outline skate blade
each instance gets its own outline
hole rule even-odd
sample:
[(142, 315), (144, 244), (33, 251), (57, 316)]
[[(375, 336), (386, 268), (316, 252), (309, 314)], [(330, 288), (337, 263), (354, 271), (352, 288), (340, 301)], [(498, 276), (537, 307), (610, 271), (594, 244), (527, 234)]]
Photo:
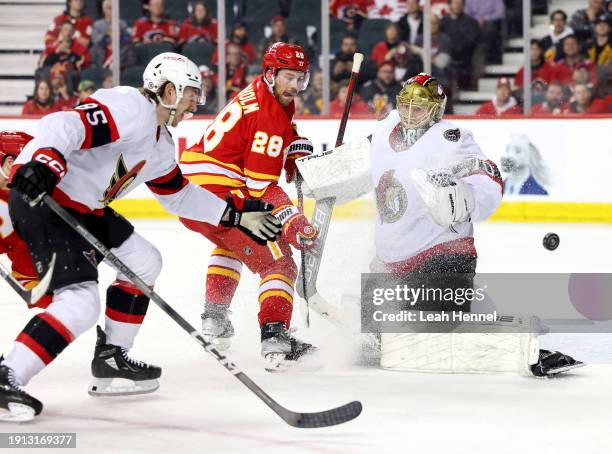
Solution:
[(1, 409), (5, 411), (0, 412), (0, 422), (9, 422), (18, 423), (32, 421), (35, 417), (35, 410), (29, 406), (18, 403), (12, 402), (8, 404), (8, 410)]
[(581, 361), (577, 361), (576, 363), (558, 368), (556, 369), (552, 369), (547, 372), (547, 377), (552, 377), (557, 375), (568, 371), (573, 369), (583, 367), (587, 365)]
[(315, 353), (312, 353), (304, 356), (296, 360), (285, 360), (285, 353), (269, 353), (264, 356), (264, 369), (268, 372), (272, 373), (293, 371), (300, 372), (308, 372), (320, 370), (322, 365)]
[(155, 391), (159, 388), (159, 381), (156, 379), (136, 381), (120, 378), (96, 378), (90, 386), (88, 390), (88, 394), (95, 397), (106, 396), (125, 396), (151, 393)]

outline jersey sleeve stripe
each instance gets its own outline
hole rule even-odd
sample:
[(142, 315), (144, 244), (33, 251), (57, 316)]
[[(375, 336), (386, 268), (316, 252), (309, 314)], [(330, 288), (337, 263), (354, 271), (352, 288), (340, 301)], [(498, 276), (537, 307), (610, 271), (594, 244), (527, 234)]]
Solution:
[(83, 149), (89, 149), (101, 146), (117, 141), (120, 136), (114, 119), (107, 106), (92, 98), (87, 98), (82, 103), (73, 110), (78, 113), (85, 128), (85, 138), (80, 148)]
[(180, 164), (184, 164), (207, 163), (212, 163), (217, 165), (228, 169), (238, 173), (242, 175), (243, 171), (240, 167), (234, 164), (225, 163), (205, 154), (197, 152), (190, 151), (186, 151), (181, 154)]
[(174, 169), (167, 174), (156, 179), (146, 182), (146, 184), (153, 193), (160, 195), (167, 195), (176, 193), (185, 187), (189, 182), (183, 175), (178, 166), (175, 166)]
[(251, 171), (247, 169), (245, 169), (245, 175), (251, 178), (251, 179), (264, 181), (269, 182), (274, 182), (278, 181), (279, 177), (278, 175), (269, 174), (258, 172)]

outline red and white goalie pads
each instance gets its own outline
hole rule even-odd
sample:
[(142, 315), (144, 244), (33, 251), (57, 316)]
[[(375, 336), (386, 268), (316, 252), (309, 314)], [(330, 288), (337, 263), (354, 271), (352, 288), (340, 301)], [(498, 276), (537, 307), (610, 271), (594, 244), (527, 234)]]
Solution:
[(336, 197), (336, 204), (342, 204), (359, 197), (365, 194), (373, 189), (370, 174), (370, 141), (366, 138), (350, 140), (341, 146), (316, 155), (309, 156), (296, 160), (297, 166), (305, 182), (304, 192), (306, 196), (318, 200), (332, 197)]

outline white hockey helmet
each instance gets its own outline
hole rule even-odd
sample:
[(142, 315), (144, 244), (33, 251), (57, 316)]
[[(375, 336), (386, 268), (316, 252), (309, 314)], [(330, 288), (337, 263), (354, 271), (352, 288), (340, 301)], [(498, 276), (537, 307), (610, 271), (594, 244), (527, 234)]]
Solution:
[[(149, 62), (144, 71), (143, 76), (143, 86), (146, 90), (156, 93), (159, 103), (163, 106), (171, 110), (171, 114), (168, 123), (171, 123), (176, 112), (176, 108), (183, 97), (185, 88), (190, 87), (195, 88), (198, 92), (198, 104), (204, 105), (206, 100), (205, 93), (202, 86), (201, 74), (197, 66), (191, 60), (177, 53), (169, 52), (165, 52), (156, 56)], [(163, 103), (158, 93), (160, 89), (166, 82), (171, 82), (174, 86), (176, 90), (177, 98), (174, 105), (167, 105)]]

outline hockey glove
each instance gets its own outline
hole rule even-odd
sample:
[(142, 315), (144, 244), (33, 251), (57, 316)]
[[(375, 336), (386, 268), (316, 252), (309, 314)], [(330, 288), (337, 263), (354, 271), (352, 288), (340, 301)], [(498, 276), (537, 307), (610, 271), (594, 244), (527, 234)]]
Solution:
[(474, 196), (470, 187), (460, 179), (457, 179), (449, 169), (437, 169), (428, 171), (421, 169), (416, 169), (411, 172), (410, 176), (415, 187), (428, 208), (430, 215), (435, 223), (443, 227), (450, 227), (457, 223), (465, 222), (470, 220), (470, 215), (474, 208)]
[(296, 159), (307, 156), (312, 155), (314, 148), (312, 142), (306, 138), (299, 138), (295, 140), (288, 146), (286, 154), (286, 160), (284, 166), (287, 183), (291, 183), (295, 179), (297, 172)]
[(227, 197), (226, 201), (228, 205), (220, 223), (223, 226), (238, 228), (259, 244), (264, 245), (269, 241), (275, 241), (276, 237), (280, 232), (281, 228), (281, 224), (270, 212), (274, 206), (261, 200), (235, 198)]
[(34, 201), (43, 194), (51, 194), (55, 187), (66, 172), (66, 166), (65, 161), (62, 155), (54, 149), (39, 149), (33, 156), (31, 161), (19, 167), (14, 174), (9, 185), (9, 187), (20, 193), (29, 199), (29, 201)]
[(311, 225), (306, 217), (300, 212), (296, 206), (292, 205), (284, 205), (272, 211), (272, 214), (279, 220), (282, 225), (282, 236), (284, 240), (295, 248), (300, 250), (302, 241), (305, 249), (310, 249), (315, 245), (315, 241), (318, 234), (316, 228)]

